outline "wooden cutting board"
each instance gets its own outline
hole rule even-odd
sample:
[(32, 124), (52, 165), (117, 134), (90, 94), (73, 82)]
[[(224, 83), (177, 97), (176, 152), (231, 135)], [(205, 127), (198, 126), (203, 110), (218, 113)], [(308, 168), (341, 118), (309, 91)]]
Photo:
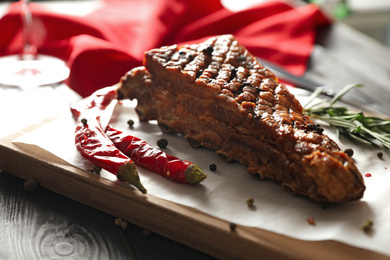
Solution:
[(354, 247), (335, 241), (306, 241), (295, 239), (260, 229), (237, 225), (233, 232), (230, 227), (230, 223), (203, 213), (195, 209), (173, 203), (149, 194), (145, 195), (118, 182), (108, 180), (79, 169), (38, 147), (18, 144), (13, 144), (12, 140), (41, 126), (52, 120), (48, 119), (40, 123), (17, 132), (0, 140), (0, 169), (26, 180), (31, 179), (37, 180), (42, 187), (112, 215), (126, 220), (134, 224), (221, 259), (361, 259), (389, 259), (388, 257), (366, 250)]

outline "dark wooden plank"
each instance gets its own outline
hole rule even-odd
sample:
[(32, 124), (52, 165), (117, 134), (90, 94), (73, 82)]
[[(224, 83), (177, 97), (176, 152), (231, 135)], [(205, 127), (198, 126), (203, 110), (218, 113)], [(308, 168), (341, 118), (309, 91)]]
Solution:
[(81, 259), (97, 259), (101, 256), (107, 258), (115, 259), (121, 257), (127, 257), (128, 253), (113, 223), (113, 217), (58, 195), (41, 188), (35, 192), (28, 192), (24, 190), (22, 180), (5, 173), (1, 172), (0, 176), (1, 208), (1, 217), (0, 228), (4, 235), (0, 255), (8, 257), (2, 259), (54, 259), (60, 256), (77, 257)]
[[(325, 28), (319, 32), (319, 36), (309, 63), (308, 70), (304, 77), (313, 81), (325, 84), (331, 84), (338, 90), (347, 85), (353, 83), (360, 83), (364, 85), (364, 88), (355, 89), (350, 92), (364, 105), (390, 116), (390, 53), (390, 49), (382, 44), (342, 23), (338, 22), (329, 28)], [(347, 93), (346, 98), (349, 98)]]
[(40, 187), (36, 192), (28, 192), (23, 188), (24, 180), (4, 172), (0, 171), (0, 259), (68, 259), (72, 257), (76, 259), (173, 259), (177, 258), (196, 259), (214, 259), (209, 256), (174, 241), (153, 233), (145, 233), (143, 228), (130, 223), (125, 230), (114, 224), (115, 217)]

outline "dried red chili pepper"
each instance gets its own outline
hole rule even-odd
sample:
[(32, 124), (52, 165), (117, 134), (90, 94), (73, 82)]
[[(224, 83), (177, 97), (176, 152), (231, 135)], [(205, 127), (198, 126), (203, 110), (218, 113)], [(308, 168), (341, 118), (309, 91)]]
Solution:
[[(82, 111), (93, 111), (96, 118), (92, 117), (98, 123), (100, 131), (106, 128), (111, 130), (108, 134), (106, 130), (104, 135), (111, 140), (117, 148), (127, 155), (133, 161), (137, 164), (159, 174), (181, 183), (186, 183), (197, 184), (207, 177), (200, 168), (200, 167), (190, 162), (182, 160), (170, 155), (168, 155), (158, 149), (153, 147), (146, 142), (138, 138), (129, 136), (128, 137), (118, 130), (108, 126), (108, 123), (112, 115), (114, 106), (110, 106), (113, 100), (117, 99), (117, 88), (115, 87), (108, 87), (97, 91), (92, 95), (80, 103), (74, 104), (71, 106), (71, 110), (74, 117), (80, 120), (82, 119)], [(131, 146), (129, 142), (131, 140), (136, 140)], [(135, 149), (136, 147), (137, 152), (132, 152), (131, 148)], [(107, 170), (104, 166), (97, 165)], [(107, 141), (103, 137), (100, 139)], [(109, 159), (106, 163), (110, 163)]]
[[(76, 147), (80, 154), (96, 165), (116, 175), (118, 179), (128, 182), (138, 188), (141, 192), (146, 193), (146, 190), (141, 183), (134, 162), (117, 148), (106, 135), (103, 129), (107, 125), (112, 113), (115, 103), (111, 102), (117, 98), (116, 87), (108, 87), (98, 91), (81, 103), (71, 105), (71, 109), (73, 116), (77, 118), (77, 124), (75, 134), (75, 141)], [(111, 111), (108, 107), (112, 104)]]
[(171, 155), (167, 154), (159, 149), (152, 146), (144, 140), (124, 133), (108, 125), (106, 132), (109, 139), (114, 143), (117, 148), (132, 159), (136, 164), (170, 179), (180, 183), (198, 184), (207, 177), (199, 166), (188, 161), (182, 160)]

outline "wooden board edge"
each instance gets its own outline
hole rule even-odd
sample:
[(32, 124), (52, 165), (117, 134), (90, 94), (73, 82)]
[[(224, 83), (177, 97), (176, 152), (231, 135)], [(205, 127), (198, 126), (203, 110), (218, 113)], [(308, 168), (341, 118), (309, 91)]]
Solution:
[[(7, 137), (0, 139), (0, 169), (10, 173), (22, 179), (36, 179), (42, 187), (69, 198), (117, 217), (125, 219), (132, 223), (171, 239), (221, 259), (258, 259), (262, 258), (271, 259), (350, 259), (390, 259), (389, 257), (370, 251), (354, 247), (335, 241), (304, 241), (259, 229), (242, 226), (237, 226), (235, 231), (230, 230), (230, 223), (203, 213), (198, 210), (161, 199), (151, 195), (145, 195), (123, 184), (100, 178), (66, 163), (45, 151), (40, 151), (38, 155), (33, 153), (34, 149), (30, 150), (20, 148), (11, 141), (23, 133), (22, 131)], [(16, 159), (19, 163), (10, 163)], [(127, 207), (120, 207), (116, 205), (124, 205)]]

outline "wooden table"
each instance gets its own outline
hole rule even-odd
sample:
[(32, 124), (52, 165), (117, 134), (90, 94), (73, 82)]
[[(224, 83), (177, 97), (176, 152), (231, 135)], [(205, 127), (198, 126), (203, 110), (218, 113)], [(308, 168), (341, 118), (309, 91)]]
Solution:
[[(52, 259), (67, 259), (67, 255), (77, 253), (81, 259), (213, 259), (213, 252), (204, 253), (169, 239), (130, 223), (125, 230), (114, 224), (115, 217), (42, 188), (34, 192), (28, 192), (23, 188), (24, 181), (10, 174), (0, 170), (0, 259), (34, 259), (39, 255)], [(375, 98), (375, 102), (367, 103), (373, 108), (390, 116), (390, 50), (376, 42), (342, 24), (338, 24), (321, 32), (305, 78), (313, 81), (331, 84), (340, 89), (346, 84), (357, 82), (364, 84), (366, 88), (355, 90), (368, 99)], [(68, 103), (81, 98), (64, 85), (41, 88), (27, 92), (11, 88), (0, 88), (0, 138), (35, 122), (60, 113), (66, 109)], [(351, 252), (351, 257), (359, 254), (360, 250), (350, 249), (346, 256)], [(390, 259), (376, 254), (371, 254), (376, 258)], [(324, 249), (330, 244), (325, 242)]]

